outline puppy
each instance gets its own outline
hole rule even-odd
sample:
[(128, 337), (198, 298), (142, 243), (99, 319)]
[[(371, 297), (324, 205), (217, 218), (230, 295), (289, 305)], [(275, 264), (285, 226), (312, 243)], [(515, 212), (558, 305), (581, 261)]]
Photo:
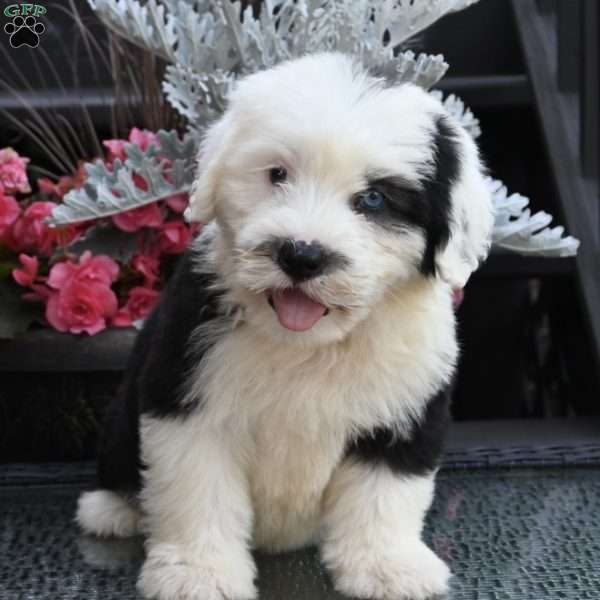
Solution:
[(239, 83), (222, 118), (209, 129), (200, 154), (198, 175), (189, 210), (193, 219), (209, 223), (177, 268), (159, 306), (147, 322), (135, 345), (123, 392), (109, 411), (99, 465), (100, 490), (82, 494), (76, 518), (85, 531), (102, 536), (147, 535), (147, 553), (138, 584), (145, 597), (163, 600), (246, 600), (257, 597), (252, 547), (280, 551), (317, 543), (337, 589), (351, 597), (402, 600), (419, 600), (445, 592), (450, 570), (421, 540), (422, 522), (432, 500), (437, 462), (448, 417), (446, 389), (458, 360), (451, 290), (462, 287), (489, 250), (492, 221), (491, 202), (474, 142), (429, 94), (409, 84), (390, 87), (341, 54), (321, 54), (301, 58), (248, 77)]

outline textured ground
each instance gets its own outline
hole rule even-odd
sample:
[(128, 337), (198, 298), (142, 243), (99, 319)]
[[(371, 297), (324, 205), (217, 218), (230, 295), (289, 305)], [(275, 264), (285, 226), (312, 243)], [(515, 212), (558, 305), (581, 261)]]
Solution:
[[(442, 473), (439, 478), (438, 495), (428, 523), (427, 538), (436, 551), (450, 563), (454, 574), (451, 600), (600, 600), (600, 468), (560, 470), (458, 471)], [(135, 579), (144, 553), (140, 540), (103, 541), (81, 536), (72, 520), (77, 495), (82, 488), (79, 484), (30, 486), (6, 477), (0, 485), (0, 600), (78, 600), (85, 599), (128, 600), (136, 598)], [(259, 556), (261, 600), (322, 600), (339, 598), (320, 566), (315, 551), (307, 551), (281, 556)]]

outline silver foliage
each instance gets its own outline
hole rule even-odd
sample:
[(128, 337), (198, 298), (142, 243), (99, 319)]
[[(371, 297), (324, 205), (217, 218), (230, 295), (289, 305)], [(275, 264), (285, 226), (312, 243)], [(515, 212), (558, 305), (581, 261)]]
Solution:
[(225, 99), (235, 84), (235, 74), (218, 69), (209, 74), (198, 74), (194, 71), (182, 65), (168, 65), (162, 86), (169, 103), (181, 114), (187, 118), (189, 130), (201, 131), (225, 109)]
[[(398, 52), (396, 48), (449, 12), (465, 8), (478, 0), (264, 0), (259, 19), (254, 18), (250, 7), (243, 11), (240, 1), (214, 0), (88, 0), (104, 24), (118, 34), (168, 61), (163, 90), (170, 104), (187, 119), (190, 132), (184, 141), (179, 141), (175, 133), (160, 132), (161, 155), (169, 159), (168, 163), (159, 161), (156, 147), (143, 154), (137, 147), (128, 147), (129, 158), (123, 164), (116, 160), (112, 171), (100, 162), (86, 166), (89, 177), (85, 187), (66, 196), (65, 203), (53, 211), (52, 224), (59, 225), (107, 216), (142, 206), (177, 193), (189, 192), (194, 174), (194, 164), (199, 136), (206, 126), (224, 110), (227, 97), (239, 76), (270, 67), (284, 60), (310, 52), (335, 50), (355, 55), (366, 66), (392, 83), (412, 82), (428, 90), (443, 77), (448, 67), (442, 56), (416, 55), (411, 51)], [(563, 237), (563, 227), (548, 228), (553, 217), (542, 211), (531, 215), (528, 199), (518, 194), (509, 194), (500, 181), (489, 179), (496, 215), (493, 236), (494, 246), (523, 254), (568, 256), (576, 253), (579, 242), (571, 236)], [(457, 96), (432, 91), (474, 139), (480, 135), (479, 121)], [(135, 185), (133, 178), (138, 173), (150, 183), (149, 191), (143, 191)]]
[(442, 92), (438, 90), (434, 90), (429, 93), (442, 103), (447, 111), (466, 129), (473, 139), (477, 139), (481, 135), (481, 131), (479, 121), (461, 99), (454, 94), (450, 94), (444, 98)]
[[(81, 189), (72, 191), (64, 197), (64, 203), (57, 206), (49, 220), (50, 225), (57, 226), (105, 217), (137, 208), (176, 194), (189, 192), (195, 173), (195, 161), (197, 141), (191, 134), (180, 140), (176, 132), (159, 131), (157, 135), (160, 146), (152, 145), (145, 152), (133, 144), (126, 144), (127, 159), (123, 162), (117, 159), (110, 169), (102, 160), (86, 164), (87, 179), (85, 184)], [(148, 189), (144, 190), (137, 186), (135, 181), (136, 175), (142, 177), (148, 185)]]
[(395, 58), (380, 66), (376, 72), (386, 78), (387, 81), (393, 83), (412, 83), (421, 87), (428, 89), (437, 83), (445, 74), (449, 66), (444, 60), (443, 55), (429, 55), (422, 53), (415, 55), (412, 51), (408, 50), (397, 55)]
[(168, 7), (176, 9), (180, 2), (170, 2), (166, 5), (153, 0), (149, 0), (146, 4), (142, 4), (136, 0), (88, 0), (91, 7), (106, 26), (113, 32), (169, 61), (175, 60), (174, 50), (177, 40), (177, 34), (175, 30), (176, 17), (174, 15), (175, 11), (164, 9)]
[(241, 3), (228, 0), (149, 0), (145, 3), (135, 0), (88, 0), (93, 9), (108, 28), (132, 42), (160, 56), (172, 65), (164, 83), (164, 90), (173, 106), (187, 118), (192, 128), (198, 129), (209, 120), (211, 109), (205, 115), (203, 108), (223, 106), (228, 92), (237, 76), (268, 68), (282, 61), (311, 52), (334, 50), (355, 55), (366, 66), (384, 74), (391, 82), (411, 81), (428, 89), (446, 73), (447, 65), (441, 56), (415, 55), (411, 52), (398, 53), (396, 48), (449, 12), (465, 8), (477, 0), (265, 0), (259, 18), (254, 18), (251, 8), (242, 9)]
[(488, 184), (493, 197), (495, 212), (495, 221), (492, 240), (495, 247), (526, 255), (533, 255), (553, 257), (574, 256), (577, 252), (580, 242), (572, 236), (563, 236), (564, 230), (563, 226), (548, 227), (552, 220), (552, 216), (542, 211), (532, 214), (528, 207), (529, 199), (517, 193), (509, 194), (506, 187), (501, 181), (488, 178)]

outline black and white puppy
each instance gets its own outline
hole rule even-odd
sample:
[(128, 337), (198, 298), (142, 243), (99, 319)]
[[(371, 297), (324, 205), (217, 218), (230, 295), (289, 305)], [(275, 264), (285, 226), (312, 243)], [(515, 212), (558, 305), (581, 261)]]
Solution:
[(147, 555), (138, 584), (145, 596), (162, 600), (244, 600), (257, 597), (252, 547), (279, 551), (317, 543), (338, 590), (352, 597), (393, 600), (419, 600), (445, 592), (450, 570), (421, 540), (422, 522), (432, 500), (435, 473), (449, 410), (444, 392), (458, 360), (451, 290), (462, 286), (489, 250), (492, 221), (491, 199), (474, 142), (434, 98), (413, 85), (388, 86), (339, 53), (305, 57), (248, 77), (239, 83), (222, 118), (209, 129), (201, 152), (198, 178), (189, 210), (193, 219), (211, 223), (181, 262), (158, 307), (138, 337), (123, 393), (110, 410), (99, 468), (101, 489), (81, 495), (77, 517), (84, 531), (104, 536), (127, 536), (141, 532), (147, 536)]

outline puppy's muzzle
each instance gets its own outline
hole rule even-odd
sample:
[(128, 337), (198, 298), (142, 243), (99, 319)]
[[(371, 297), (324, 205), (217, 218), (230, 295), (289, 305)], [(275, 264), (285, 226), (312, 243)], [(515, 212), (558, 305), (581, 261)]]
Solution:
[(325, 250), (319, 243), (315, 242), (308, 243), (304, 241), (289, 240), (285, 240), (277, 251), (275, 259), (280, 268), (296, 282), (299, 282), (314, 278), (323, 273), (328, 264), (328, 256)]
[(313, 279), (321, 275), (328, 274), (338, 269), (346, 267), (350, 264), (350, 260), (340, 253), (330, 249), (315, 241), (308, 242), (301, 240), (276, 238), (255, 248), (255, 253), (269, 256), (276, 265), (296, 284)]

